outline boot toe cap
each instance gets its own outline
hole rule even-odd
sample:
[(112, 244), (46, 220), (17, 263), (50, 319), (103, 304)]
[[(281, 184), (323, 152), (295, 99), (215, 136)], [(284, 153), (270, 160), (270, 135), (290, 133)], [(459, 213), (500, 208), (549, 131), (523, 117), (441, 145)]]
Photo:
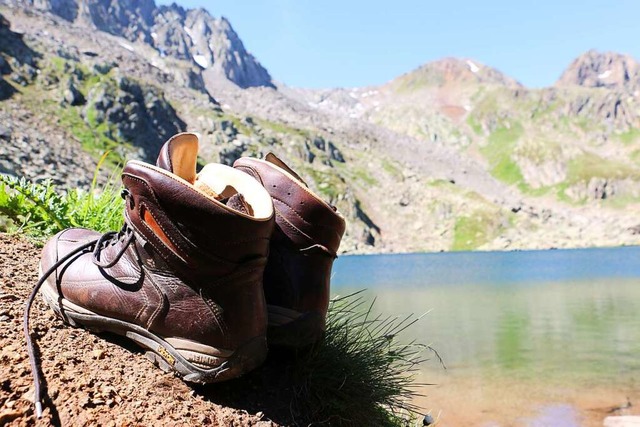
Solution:
[(41, 268), (43, 272), (47, 270), (60, 259), (76, 248), (100, 237), (100, 233), (95, 231), (81, 228), (72, 228), (61, 231), (51, 238), (47, 242), (42, 251), (41, 262)]

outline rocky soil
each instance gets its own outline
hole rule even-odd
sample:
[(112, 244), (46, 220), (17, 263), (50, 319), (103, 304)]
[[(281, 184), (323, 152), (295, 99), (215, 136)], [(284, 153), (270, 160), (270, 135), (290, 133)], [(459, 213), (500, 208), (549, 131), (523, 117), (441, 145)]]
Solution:
[(117, 336), (96, 336), (88, 332), (63, 325), (39, 298), (33, 308), (32, 323), (49, 398), (43, 418), (36, 421), (33, 412), (33, 384), (22, 329), (22, 315), (25, 301), (37, 279), (39, 251), (33, 244), (21, 239), (0, 234), (0, 358), (0, 425), (20, 426), (33, 425), (99, 426), (142, 425), (185, 425), (278, 426), (267, 414), (283, 404), (272, 406), (268, 394), (260, 398), (255, 384), (244, 383), (246, 390), (240, 395), (238, 385), (208, 386), (191, 386), (153, 366), (141, 351)]
[[(271, 346), (266, 360), (261, 366), (242, 377), (221, 383), (202, 385), (186, 383), (180, 379), (159, 369), (146, 358), (143, 350), (125, 338), (109, 333), (96, 334), (66, 325), (56, 316), (38, 295), (31, 309), (31, 335), (35, 345), (45, 390), (44, 415), (42, 419), (35, 419), (33, 408), (34, 388), (23, 331), (23, 312), (26, 300), (36, 283), (40, 248), (23, 237), (0, 232), (0, 425), (21, 426), (39, 425), (92, 426), (161, 425), (261, 426), (298, 425), (379, 425), (381, 415), (377, 393), (361, 382), (381, 374), (382, 365), (362, 368), (361, 349), (353, 350), (354, 341), (328, 340), (325, 346), (294, 351)], [(354, 399), (353, 394), (346, 390), (362, 390), (368, 398)], [(402, 416), (407, 416), (406, 410), (401, 410)]]

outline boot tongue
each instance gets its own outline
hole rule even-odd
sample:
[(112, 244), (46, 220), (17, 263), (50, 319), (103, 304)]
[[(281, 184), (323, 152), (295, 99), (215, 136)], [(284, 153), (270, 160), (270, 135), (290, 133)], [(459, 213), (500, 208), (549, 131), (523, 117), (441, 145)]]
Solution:
[(241, 193), (237, 193), (230, 197), (231, 198), (221, 200), (221, 203), (225, 203), (229, 207), (239, 212), (243, 213), (247, 215), (253, 216), (254, 214), (252, 207), (247, 203), (244, 197)]
[(157, 162), (157, 166), (170, 172), (178, 176), (192, 184), (196, 181), (196, 169), (199, 139), (198, 135), (194, 133), (182, 133), (176, 135), (167, 141), (161, 149)]
[(231, 186), (226, 186), (221, 193), (217, 193), (208, 185), (201, 180), (196, 180), (194, 186), (203, 193), (225, 205), (237, 211), (253, 217), (254, 212), (251, 206), (242, 194), (237, 192), (235, 188)]

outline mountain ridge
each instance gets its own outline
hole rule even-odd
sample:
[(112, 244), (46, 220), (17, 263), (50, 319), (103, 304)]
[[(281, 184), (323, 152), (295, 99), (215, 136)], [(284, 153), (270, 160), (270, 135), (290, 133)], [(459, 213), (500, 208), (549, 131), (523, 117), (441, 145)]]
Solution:
[(14, 7), (31, 7), (39, 11), (49, 12), (78, 25), (87, 25), (134, 42), (141, 41), (151, 46), (163, 55), (170, 55), (180, 59), (192, 61), (205, 71), (209, 78), (224, 77), (243, 88), (257, 86), (275, 87), (268, 72), (247, 50), (227, 19), (223, 17), (215, 18), (203, 8), (186, 9), (174, 3), (168, 6), (157, 6), (154, 0), (24, 0), (4, 0), (1, 2)]
[[(150, 45), (159, 51), (186, 60), (191, 60), (206, 70), (211, 65), (218, 64), (227, 79), (242, 88), (262, 86), (276, 88), (275, 83), (267, 70), (245, 48), (239, 36), (233, 29), (228, 19), (223, 16), (215, 18), (203, 7), (186, 9), (174, 2), (169, 5), (157, 5), (154, 0), (3, 0), (2, 3), (16, 7), (29, 6), (39, 10), (50, 12), (71, 22), (93, 25), (97, 29), (135, 41), (141, 41)], [(545, 87), (573, 85), (591, 87), (630, 85), (635, 88), (640, 84), (640, 64), (629, 55), (611, 51), (602, 53), (592, 48), (572, 60), (555, 83)], [(384, 86), (416, 74), (434, 73), (432, 84), (439, 79), (460, 83), (463, 77), (475, 76), (479, 82), (527, 88), (512, 77), (473, 58), (443, 57), (425, 63), (394, 78), (384, 84), (363, 86), (359, 88)], [(220, 39), (208, 43), (218, 46), (228, 42), (231, 52), (243, 59), (238, 63), (228, 65), (232, 55), (225, 56), (206, 48), (198, 36), (210, 36), (212, 31), (221, 33)], [(243, 74), (242, 68), (247, 68)], [(341, 88), (315, 90), (329, 90)]]

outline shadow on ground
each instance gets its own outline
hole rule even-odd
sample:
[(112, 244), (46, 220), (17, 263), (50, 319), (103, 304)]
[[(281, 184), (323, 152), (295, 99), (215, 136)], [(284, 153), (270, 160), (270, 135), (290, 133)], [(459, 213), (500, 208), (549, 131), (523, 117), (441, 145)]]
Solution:
[[(281, 425), (363, 425), (344, 413), (327, 414), (327, 410), (335, 409), (333, 404), (326, 405), (322, 400), (326, 393), (326, 389), (319, 390), (312, 384), (316, 383), (313, 371), (306, 368), (315, 361), (320, 346), (297, 350), (282, 348), (271, 348), (267, 358), (263, 365), (242, 377), (221, 383), (203, 384), (186, 383), (198, 395), (207, 401), (223, 406), (255, 414), (262, 413), (264, 418)], [(133, 353), (144, 354), (144, 350), (125, 337), (107, 332), (100, 332), (100, 337)], [(378, 412), (376, 402), (371, 402), (371, 413)], [(326, 386), (331, 387), (330, 383)]]
[(300, 402), (300, 398), (305, 399), (304, 383), (306, 379), (300, 377), (299, 364), (303, 363), (311, 350), (300, 352), (288, 351), (284, 349), (271, 349), (264, 365), (240, 378), (223, 383), (192, 386), (195, 391), (205, 399), (219, 404), (237, 409), (242, 409), (252, 413), (262, 412), (266, 418), (283, 425), (317, 423), (324, 420), (314, 419), (313, 414), (302, 414), (310, 402)]
[[(403, 318), (386, 317), (373, 314), (371, 302), (366, 304), (359, 292), (351, 295), (332, 300), (327, 319), (327, 330), (323, 339), (314, 345), (300, 350), (271, 347), (264, 365), (240, 378), (221, 383), (202, 385), (189, 384), (193, 391), (203, 399), (223, 406), (258, 414), (281, 425), (361, 425), (394, 426), (404, 425), (421, 410), (411, 404), (417, 385), (410, 374), (422, 363), (425, 346), (417, 344), (400, 344), (396, 337), (418, 320), (411, 316)], [(137, 351), (128, 344), (117, 342), (130, 350)]]

